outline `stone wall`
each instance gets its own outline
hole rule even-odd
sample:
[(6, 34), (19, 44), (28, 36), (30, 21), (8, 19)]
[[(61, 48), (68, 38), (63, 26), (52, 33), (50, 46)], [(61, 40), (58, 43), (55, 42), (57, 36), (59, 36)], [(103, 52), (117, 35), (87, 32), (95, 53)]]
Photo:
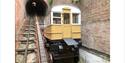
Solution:
[(110, 4), (109, 0), (81, 0), (80, 5), (81, 6), (79, 6), (82, 12), (82, 20), (81, 18), (82, 22), (82, 45), (92, 49), (94, 49), (107, 54), (110, 54), (110, 18), (109, 20), (110, 16), (109, 5)]

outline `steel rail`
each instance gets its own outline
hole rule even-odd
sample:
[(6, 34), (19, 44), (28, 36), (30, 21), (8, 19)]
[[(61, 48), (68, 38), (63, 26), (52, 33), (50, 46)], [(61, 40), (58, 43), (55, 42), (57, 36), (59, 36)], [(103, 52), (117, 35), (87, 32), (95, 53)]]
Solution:
[[(40, 63), (40, 54), (39, 50), (40, 52), (39, 45), (38, 37), (39, 39), (38, 34), (37, 32), (39, 32), (35, 29), (37, 28), (36, 25), (36, 19), (33, 18), (35, 17), (30, 17), (28, 21), (25, 21), (25, 22), (22, 27), (21, 33), (17, 35), (21, 36), (18, 38), (21, 38), (17, 40), (19, 41), (15, 41), (19, 43), (16, 44), (17, 47), (15, 51), (17, 52), (16, 55), (17, 57), (16, 58), (17, 62), (22, 63), (27, 63), (28, 59), (29, 59), (28, 56), (29, 52), (32, 51), (30, 52), (35, 53), (35, 58), (36, 56), (35, 60), (36, 58), (35, 63)], [(23, 54), (23, 57), (20, 61), (20, 57), (18, 55), (22, 54), (21, 55)], [(23, 47), (25, 46), (25, 48), (23, 48), (21, 46), (22, 43), (23, 45)], [(29, 48), (29, 47), (31, 44), (31, 48)], [(34, 45), (32, 47), (31, 43), (32, 44)], [(31, 39), (32, 38), (34, 39)]]
[(28, 50), (29, 42), (30, 34), (31, 22), (30, 20), (32, 19), (30, 18), (29, 22), (29, 26), (27, 39), (25, 52), (24, 57), (24, 61), (21, 62), (26, 63), (27, 63), (27, 56), (28, 52), (27, 54)]

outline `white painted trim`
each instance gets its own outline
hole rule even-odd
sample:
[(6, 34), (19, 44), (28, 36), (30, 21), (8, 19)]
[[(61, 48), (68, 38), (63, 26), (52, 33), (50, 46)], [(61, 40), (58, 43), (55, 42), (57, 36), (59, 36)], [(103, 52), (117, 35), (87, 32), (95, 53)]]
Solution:
[[(73, 25), (81, 25), (81, 13), (80, 9), (72, 5), (56, 5), (58, 6), (54, 6), (51, 10), (51, 25), (53, 25), (53, 14), (54, 12), (61, 13), (61, 24), (56, 24), (58, 25), (62, 25), (63, 23), (63, 17), (62, 19), (63, 9), (65, 7), (67, 7), (71, 9), (70, 16), (70, 24)], [(75, 13), (79, 14), (78, 17), (78, 24), (74, 24), (72, 20), (73, 20), (73, 15), (71, 14)]]
[[(81, 25), (81, 13), (75, 13), (78, 14), (78, 24), (73, 23), (73, 22), (72, 20), (72, 25)], [(73, 12), (72, 14), (74, 14)], [(73, 16), (72, 15), (72, 17), (73, 17)]]
[(71, 12), (76, 13), (81, 13), (80, 9), (74, 6), (70, 5), (56, 5), (58, 6), (54, 6), (51, 11), (54, 12), (62, 12), (63, 10), (62, 9), (66, 7), (71, 9)]
[(53, 24), (53, 12), (51, 12), (51, 23), (49, 24)]
[(78, 18), (80, 19), (78, 20), (80, 25), (81, 25), (81, 13), (80, 13)]

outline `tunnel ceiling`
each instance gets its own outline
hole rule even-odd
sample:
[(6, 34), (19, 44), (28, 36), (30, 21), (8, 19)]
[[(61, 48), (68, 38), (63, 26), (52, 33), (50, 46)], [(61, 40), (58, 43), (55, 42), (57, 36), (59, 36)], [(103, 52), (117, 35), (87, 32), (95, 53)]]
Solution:
[(46, 15), (47, 7), (48, 7), (46, 3), (42, 0), (29, 0), (27, 1), (25, 6), (27, 15), (32, 16), (36, 16), (34, 15), (41, 16), (45, 16)]

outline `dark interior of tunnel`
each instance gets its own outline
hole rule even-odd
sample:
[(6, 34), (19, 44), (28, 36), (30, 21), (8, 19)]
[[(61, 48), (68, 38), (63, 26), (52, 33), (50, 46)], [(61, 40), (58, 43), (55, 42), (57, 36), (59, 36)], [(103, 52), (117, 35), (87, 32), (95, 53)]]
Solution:
[(30, 16), (45, 16), (46, 14), (47, 8), (47, 4), (42, 0), (28, 0), (26, 3), (25, 7), (27, 15)]

